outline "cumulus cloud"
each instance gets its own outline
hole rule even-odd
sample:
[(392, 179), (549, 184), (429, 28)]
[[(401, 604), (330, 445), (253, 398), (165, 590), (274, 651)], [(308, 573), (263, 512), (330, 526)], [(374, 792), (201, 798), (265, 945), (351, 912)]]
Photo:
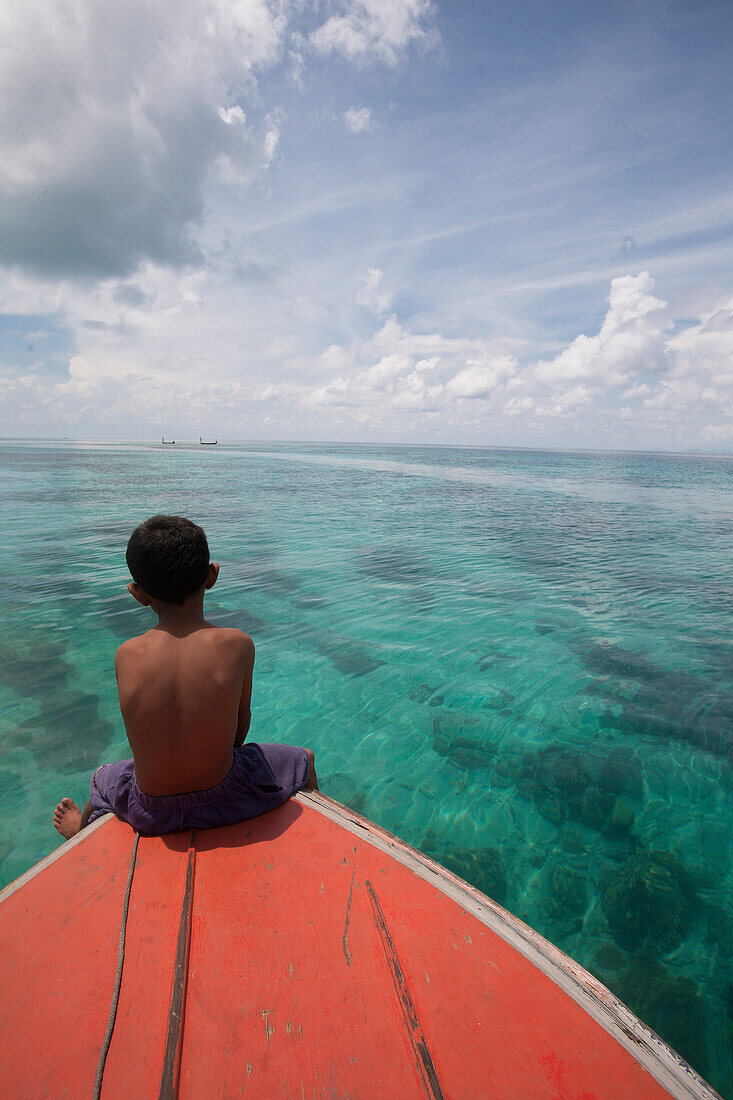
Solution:
[(425, 45), (434, 41), (427, 22), (434, 8), (428, 0), (351, 0), (340, 4), (340, 13), (332, 16), (310, 35), (310, 43), (317, 52), (324, 54), (333, 53), (340, 54), (352, 61), (379, 60), (394, 66), (404, 50), (414, 43)]
[(499, 384), (508, 380), (517, 370), (516, 360), (508, 356), (494, 358), (490, 364), (468, 359), (466, 366), (451, 378), (446, 385), (447, 393), (452, 397), (472, 399), (491, 397)]
[[(308, 400), (315, 404), (350, 404), (362, 408), (373, 409), (379, 407), (436, 413), (466, 401), (482, 398), (488, 401), (500, 400), (506, 384), (517, 371), (517, 360), (495, 341), (446, 337), (437, 333), (412, 333), (393, 317), (386, 321), (370, 340), (350, 349), (341, 349), (339, 378), (315, 390)], [(350, 370), (345, 371), (344, 355), (349, 357)]]
[[(349, 408), (370, 414), (372, 424), (383, 423), (392, 413), (423, 413), (448, 428), (501, 422), (521, 424), (528, 435), (552, 421), (564, 422), (581, 414), (587, 424), (595, 422), (608, 439), (621, 428), (659, 432), (662, 444), (678, 438), (677, 431), (687, 431), (687, 443), (722, 445), (733, 436), (728, 427), (733, 421), (733, 300), (705, 311), (696, 323), (686, 322), (676, 331), (667, 303), (655, 295), (652, 276), (644, 272), (612, 280), (606, 314), (597, 334), (577, 336), (551, 360), (521, 360), (510, 342), (445, 337), (435, 332), (412, 333), (392, 316), (370, 339), (349, 348), (328, 349), (339, 377), (307, 394), (309, 404)], [(380, 285), (375, 270), (370, 284)]]
[(697, 324), (684, 329), (669, 340), (667, 347), (673, 361), (673, 377), (681, 379), (693, 377), (707, 390), (711, 388), (722, 398), (733, 388), (733, 298), (704, 313)]
[(279, 58), (285, 20), (264, 0), (204, 0), (110, 3), (105, 0), (61, 0), (50, 5), (32, 0), (2, 6), (0, 32), (5, 45), (0, 73), (0, 101), (4, 106), (0, 128), (0, 155), (4, 165), (0, 209), (0, 262), (45, 275), (109, 276), (130, 273), (143, 258), (176, 265), (200, 258), (191, 230), (203, 216), (203, 185), (214, 166), (233, 182), (249, 178), (271, 159), (276, 142), (273, 126), (264, 133), (249, 125), (239, 101), (253, 89), (254, 74)]
[(233, 125), (237, 124), (246, 125), (246, 115), (240, 106), (236, 105), (228, 108), (219, 107), (217, 113), (220, 119), (228, 125)]
[(733, 422), (733, 299), (729, 299), (704, 312), (696, 324), (686, 326), (668, 340), (665, 348), (668, 370), (657, 386), (644, 398), (643, 405), (674, 422), (685, 422), (693, 413), (707, 421), (701, 433), (701, 440), (719, 444), (733, 437), (730, 429)]
[[(131, 278), (102, 280), (84, 285), (62, 280), (38, 281), (16, 270), (0, 276), (0, 310), (45, 316), (42, 333), (68, 331), (76, 348), (62, 366), (27, 361), (24, 345), (15, 366), (8, 358), (0, 373), (4, 431), (85, 435), (117, 435), (124, 424), (155, 438), (170, 427), (178, 438), (211, 432), (225, 438), (258, 438), (264, 430), (275, 436), (354, 438), (359, 431), (380, 438), (438, 438), (525, 443), (561, 438), (574, 445), (636, 445), (728, 447), (733, 423), (733, 300), (713, 302), (694, 319), (675, 322), (646, 272), (612, 283), (606, 314), (595, 333), (572, 339), (553, 359), (539, 359), (526, 341), (446, 335), (434, 325), (409, 325), (384, 315), (389, 299), (380, 269), (369, 269), (358, 294), (373, 313), (373, 333), (342, 343), (321, 344), (320, 288), (307, 290), (293, 273), (293, 294), (272, 297), (269, 284), (234, 282), (226, 269), (174, 267), (144, 263)], [(357, 328), (370, 320), (360, 312)]]
[(343, 116), (346, 127), (351, 132), (356, 134), (373, 130), (375, 125), (369, 108), (364, 107), (360, 108), (351, 108), (346, 111)]
[(663, 337), (672, 322), (663, 315), (668, 303), (653, 296), (654, 281), (647, 271), (636, 276), (628, 275), (615, 278), (611, 284), (608, 310), (599, 333), (591, 337), (581, 334), (553, 360), (538, 362), (532, 372), (536, 379), (550, 384), (587, 382), (605, 388), (625, 382), (641, 368), (647, 371), (659, 369), (664, 363)]
[[(206, 214), (207, 181), (242, 187), (273, 162), (284, 120), (278, 110), (264, 116), (258, 81), (264, 72), (288, 56), (300, 58), (299, 81), (308, 55), (333, 53), (360, 62), (394, 62), (413, 41), (428, 41), (431, 8), (427, 0), (341, 0), (334, 14), (309, 35), (305, 27), (317, 22), (318, 6), (285, 0), (131, 0), (121, 5), (102, 0), (31, 0), (0, 6), (0, 37), (4, 44), (0, 74), (0, 159), (0, 263), (50, 277), (101, 278), (131, 274), (140, 262), (180, 265), (203, 262), (197, 241)], [(343, 122), (356, 134), (374, 126), (368, 107), (347, 110)]]

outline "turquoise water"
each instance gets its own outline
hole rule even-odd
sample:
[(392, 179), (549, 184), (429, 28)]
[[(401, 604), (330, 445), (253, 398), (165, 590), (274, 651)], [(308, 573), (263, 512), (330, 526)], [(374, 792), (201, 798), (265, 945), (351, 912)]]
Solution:
[(57, 845), (49, 819), (62, 794), (85, 801), (89, 773), (99, 762), (128, 755), (111, 672), (116, 646), (153, 622), (126, 594), (125, 543), (134, 525), (156, 511), (185, 513), (203, 525), (222, 571), (207, 604), (211, 621), (248, 629), (258, 645), (251, 738), (305, 744), (315, 749), (323, 789), (450, 866), (507, 906), (595, 973), (723, 1092), (732, 1095), (733, 939), (733, 712), (730, 563), (733, 523), (733, 459), (718, 457), (308, 445), (243, 445), (212, 448), (0, 443), (2, 638), (0, 642), (0, 882), (8, 882)]

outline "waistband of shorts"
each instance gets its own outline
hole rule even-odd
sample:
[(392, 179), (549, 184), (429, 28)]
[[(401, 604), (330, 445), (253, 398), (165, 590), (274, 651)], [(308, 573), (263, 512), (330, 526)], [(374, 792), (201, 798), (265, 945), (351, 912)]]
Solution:
[(135, 797), (142, 805), (151, 809), (163, 810), (188, 809), (215, 801), (228, 794), (236, 780), (234, 762), (227, 776), (218, 784), (213, 787), (195, 791), (163, 796), (155, 796), (149, 795), (142, 791), (133, 777), (132, 787)]

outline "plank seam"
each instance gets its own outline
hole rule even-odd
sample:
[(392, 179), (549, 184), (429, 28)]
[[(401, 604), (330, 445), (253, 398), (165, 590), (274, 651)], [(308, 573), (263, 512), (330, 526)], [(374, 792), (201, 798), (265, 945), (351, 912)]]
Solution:
[(185, 1012), (191, 932), (191, 918), (194, 881), (196, 846), (196, 830), (193, 829), (190, 837), (185, 884), (178, 935), (165, 1054), (159, 1093), (159, 1100), (175, 1100), (178, 1094), (178, 1090)]

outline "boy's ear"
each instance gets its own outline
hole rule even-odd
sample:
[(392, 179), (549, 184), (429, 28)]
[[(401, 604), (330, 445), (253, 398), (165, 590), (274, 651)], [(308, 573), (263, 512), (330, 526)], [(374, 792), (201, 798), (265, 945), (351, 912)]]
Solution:
[(219, 563), (211, 562), (209, 566), (209, 573), (204, 586), (205, 590), (211, 589), (215, 584), (218, 578), (220, 569)]
[(136, 582), (130, 582), (127, 586), (128, 592), (133, 596), (135, 600), (143, 606), (148, 607), (151, 603), (151, 599), (143, 589)]

